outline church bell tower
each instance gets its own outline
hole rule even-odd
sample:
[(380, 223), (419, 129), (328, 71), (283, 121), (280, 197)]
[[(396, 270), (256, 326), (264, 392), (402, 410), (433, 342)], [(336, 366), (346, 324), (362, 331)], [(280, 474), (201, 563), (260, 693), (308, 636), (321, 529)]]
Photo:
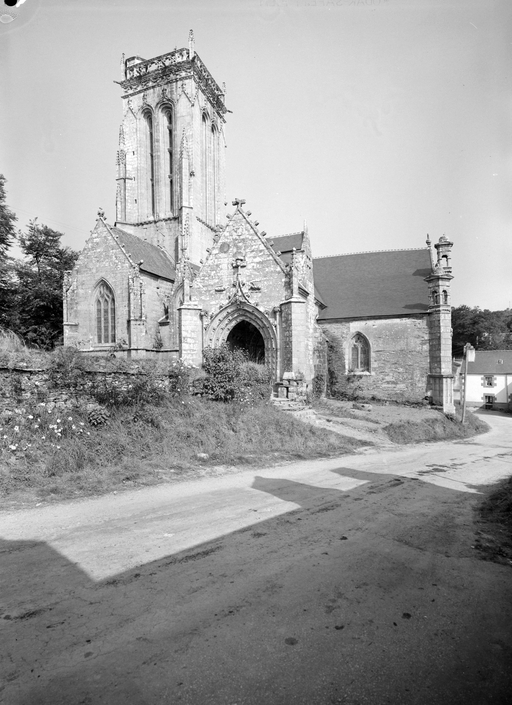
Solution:
[(226, 109), (224, 102), (226, 89), (219, 87), (195, 51), (193, 33), (191, 29), (187, 47), (147, 60), (137, 56), (122, 60), (123, 78), (119, 83), (123, 90), (123, 120), (120, 128), (117, 163), (116, 226), (164, 249), (176, 265), (184, 257), (197, 266), (205, 256), (221, 219), (224, 201), (225, 143), (224, 132)]

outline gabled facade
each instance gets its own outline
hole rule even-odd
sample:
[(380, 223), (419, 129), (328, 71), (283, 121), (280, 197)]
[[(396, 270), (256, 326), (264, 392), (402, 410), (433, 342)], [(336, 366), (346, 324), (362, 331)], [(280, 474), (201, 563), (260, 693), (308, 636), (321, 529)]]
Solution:
[(357, 375), (366, 393), (381, 398), (419, 400), (428, 395), (448, 412), (453, 411), (450, 320), (451, 244), (443, 236), (433, 249), (429, 239), (424, 249), (365, 253), (313, 259), (308, 230), (269, 238), (239, 198), (233, 201), (234, 211), (223, 215), (225, 90), (219, 88), (197, 55), (191, 33), (188, 47), (147, 61), (135, 56), (125, 61), (122, 81), (124, 110), (120, 134), (115, 225), (108, 224), (102, 211), (73, 271), (67, 275), (64, 287), (65, 343), (92, 354), (116, 348), (118, 354), (134, 357), (148, 356), (178, 359), (200, 366), (204, 347), (224, 344), (245, 349), (252, 359), (270, 366), (281, 393), (291, 379), (301, 378), (307, 385), (326, 376), (327, 339), (337, 341), (339, 373)]
[(466, 383), (466, 402), (468, 406), (506, 411), (512, 409), (512, 350), (494, 350), (490, 351), (475, 351), (475, 361), (468, 363)]

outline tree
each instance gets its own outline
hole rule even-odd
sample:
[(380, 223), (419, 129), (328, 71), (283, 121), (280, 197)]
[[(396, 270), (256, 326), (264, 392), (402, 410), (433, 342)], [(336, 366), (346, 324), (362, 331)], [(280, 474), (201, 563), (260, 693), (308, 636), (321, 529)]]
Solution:
[(19, 233), (18, 241), (26, 260), (16, 262), (14, 266), (17, 282), (15, 312), (12, 317), (13, 328), (27, 343), (46, 349), (52, 349), (62, 336), (62, 288), (65, 271), (72, 269), (78, 254), (69, 248), (59, 245), (63, 234), (53, 230), (45, 225), (39, 225), (36, 218), (29, 223), (27, 234)]
[(6, 180), (4, 176), (0, 174), (0, 261), (6, 257), (9, 248), (15, 238), (15, 233), (14, 224), (17, 219), (16, 215), (8, 208), (5, 202), (6, 198), (5, 186)]
[(452, 352), (454, 356), (461, 356), (465, 343), (470, 343), (478, 350), (512, 349), (512, 309), (498, 311), (482, 310), (478, 307), (471, 308), (463, 305), (452, 309), (452, 327), (453, 331)]
[(0, 174), (0, 327), (10, 328), (11, 319), (10, 315), (12, 308), (12, 304), (14, 293), (14, 279), (11, 259), (7, 253), (15, 237), (15, 223), (17, 219), (15, 214), (6, 206), (6, 197), (5, 186), (6, 180), (4, 176)]

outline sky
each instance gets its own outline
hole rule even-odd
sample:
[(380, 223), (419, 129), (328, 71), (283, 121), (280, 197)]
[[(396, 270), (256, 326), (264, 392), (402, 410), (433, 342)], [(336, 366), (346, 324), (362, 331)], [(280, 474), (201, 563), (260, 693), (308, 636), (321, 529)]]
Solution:
[(452, 303), (496, 310), (512, 307), (512, 3), (508, 0), (108, 0), (27, 0), (12, 10), (0, 0), (0, 171), (7, 179), (7, 201), (23, 229), (32, 217), (65, 234), (62, 243), (79, 251), (95, 224), (98, 208), (102, 206), (110, 223), (115, 221), (115, 161), (122, 111), (121, 88), (113, 82), (121, 79), (121, 55), (149, 58), (187, 46), (189, 29), (194, 29), (195, 49), (218, 83), (227, 85), (227, 201), (239, 196), (270, 237), (301, 230), (307, 222), (315, 257), (352, 252), (423, 247), (428, 233), (435, 242), (443, 233), (454, 243)]

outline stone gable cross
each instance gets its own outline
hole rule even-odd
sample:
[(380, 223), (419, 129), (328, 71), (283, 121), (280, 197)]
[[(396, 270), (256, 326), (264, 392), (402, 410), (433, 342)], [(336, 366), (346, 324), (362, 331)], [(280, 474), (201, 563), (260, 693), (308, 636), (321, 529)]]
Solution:
[(235, 198), (232, 203), (233, 206), (237, 206), (238, 207), (243, 205), (247, 202), (243, 199)]

